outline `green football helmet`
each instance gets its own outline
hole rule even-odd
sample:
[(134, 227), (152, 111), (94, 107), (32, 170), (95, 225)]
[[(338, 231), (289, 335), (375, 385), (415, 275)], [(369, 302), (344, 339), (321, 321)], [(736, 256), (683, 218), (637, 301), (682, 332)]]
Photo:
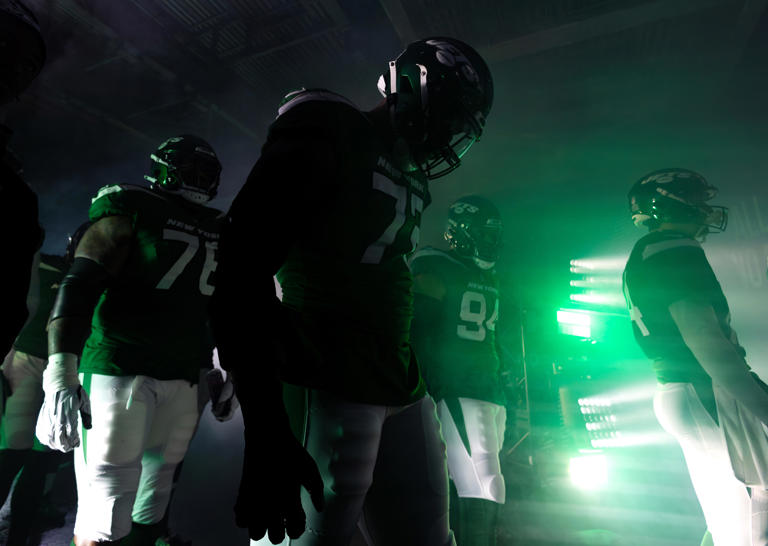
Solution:
[(380, 76), (378, 86), (380, 93), (387, 99), (395, 132), (407, 142), (414, 158), (429, 179), (444, 176), (459, 166), (461, 158), (481, 136), (493, 102), (493, 82), (489, 68), (481, 56), (469, 45), (453, 38), (434, 37), (413, 42), (394, 60), (389, 62), (389, 70)]
[(490, 269), (495, 266), (500, 252), (503, 227), (501, 217), (497, 208), (488, 199), (475, 195), (461, 197), (450, 205), (444, 234), (444, 238), (448, 241), (450, 249), (462, 257), (471, 259), (480, 269)]
[(211, 145), (201, 138), (194, 135), (185, 134), (165, 140), (151, 155), (151, 173), (143, 177), (150, 182), (152, 189), (178, 195), (191, 202), (203, 205), (216, 195), (220, 180), (221, 165)]
[(706, 203), (717, 195), (718, 189), (707, 181), (702, 175), (692, 170), (681, 168), (668, 168), (654, 171), (647, 174), (634, 183), (628, 194), (630, 212), (635, 225), (654, 229), (664, 223), (672, 223), (681, 224), (688, 223), (700, 225), (707, 228), (707, 232), (723, 232), (727, 225), (728, 216), (726, 207), (710, 205)]

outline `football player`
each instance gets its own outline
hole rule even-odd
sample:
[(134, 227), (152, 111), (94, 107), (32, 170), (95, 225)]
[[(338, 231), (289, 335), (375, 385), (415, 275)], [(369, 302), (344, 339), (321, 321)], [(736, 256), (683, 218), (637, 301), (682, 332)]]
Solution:
[(36, 436), (46, 445), (64, 451), (74, 449), (78, 496), (75, 536), (76, 545), (111, 544), (152, 544), (162, 530), (160, 522), (166, 509), (176, 466), (183, 458), (198, 421), (197, 383), (200, 369), (212, 360), (213, 341), (208, 328), (207, 306), (213, 287), (221, 213), (205, 204), (216, 194), (222, 167), (211, 145), (195, 135), (183, 135), (165, 140), (151, 156), (150, 187), (115, 185), (103, 187), (93, 200), (88, 215), (93, 224), (86, 232), (76, 250), (74, 262), (63, 280), (51, 314), (48, 339), (49, 357), (43, 376), (44, 399), (37, 425)]
[[(0, 297), (1, 316), (0, 321), (0, 354), (6, 355), (29, 315), (27, 298), (32, 274), (36, 273), (35, 256), (42, 242), (42, 231), (39, 226), (37, 196), (21, 179), (22, 167), (18, 160), (7, 147), (12, 131), (3, 123), (6, 105), (12, 102), (31, 82), (39, 73), (45, 60), (46, 52), (38, 23), (32, 12), (18, 0), (0, 0), (0, 79), (0, 228), (5, 233), (13, 233), (8, 242), (9, 246), (4, 252), (13, 258), (5, 261), (2, 270), (4, 288)], [(3, 381), (0, 373), (0, 393)], [(38, 288), (33, 285), (33, 293)]]
[(495, 544), (496, 522), (500, 505), (505, 502), (505, 487), (498, 455), (503, 443), (506, 418), (505, 398), (500, 379), (500, 361), (495, 330), (499, 314), (498, 283), (495, 268), (501, 242), (502, 224), (499, 212), (491, 202), (480, 196), (469, 194), (450, 204), (444, 237), (448, 241), (449, 251), (428, 247), (415, 253), (409, 262), (414, 278), (415, 313), (412, 328), (413, 345), (430, 394), (437, 402), (437, 411), (447, 448), (448, 470), (458, 498), (451, 501), (451, 523), (458, 544), (465, 546), (486, 546)]
[(768, 423), (768, 387), (750, 370), (731, 324), (728, 303), (701, 245), (708, 234), (724, 231), (727, 221), (726, 208), (708, 204), (718, 190), (697, 172), (680, 168), (668, 168), (646, 174), (633, 185), (628, 195), (630, 211), (635, 224), (649, 229), (649, 233), (636, 243), (627, 262), (623, 277), (623, 286), (636, 340), (653, 365), (658, 382), (654, 403), (655, 413), (662, 427), (676, 438), (682, 449), (693, 485), (715, 546), (743, 546), (768, 543), (766, 488), (768, 484), (768, 442), (764, 423)]
[[(347, 99), (328, 90), (303, 90), (289, 94), (281, 105), (260, 156), (229, 211), (222, 238), (219, 282), (213, 300), (213, 327), (223, 367), (232, 369), (246, 426), (246, 455), (236, 515), (238, 523), (249, 528), (251, 538), (280, 542), (286, 533), (299, 545), (347, 545), (359, 522), (370, 543), (426, 546), (454, 544), (448, 523), (448, 488), (445, 456), (434, 404), (426, 392), (409, 343), (412, 308), (412, 278), (404, 258), (417, 244), (422, 211), (430, 203), (429, 182), (458, 168), (463, 155), (481, 135), (492, 104), (492, 79), (487, 65), (471, 46), (451, 38), (436, 37), (411, 43), (388, 67), (377, 86), (385, 99), (372, 110), (362, 111)], [(281, 399), (280, 380), (310, 388), (305, 448), (293, 437)], [(282, 304), (276, 297), (272, 276), (276, 273), (282, 289)], [(261, 261), (251, 264), (252, 248), (259, 248)], [(308, 490), (299, 503), (301, 485)]]
[(48, 354), (46, 324), (62, 279), (74, 257), (74, 248), (89, 224), (83, 224), (70, 236), (64, 256), (41, 254), (38, 272), (40, 290), (37, 310), (19, 334), (0, 368), (10, 394), (7, 399), (0, 423), (0, 503), (5, 501), (15, 476), (22, 470), (13, 494), (11, 504), (11, 521), (7, 545), (26, 544), (44, 489), (46, 476), (60, 461), (60, 453), (51, 451), (35, 440), (35, 425), (42, 402), (42, 376)]

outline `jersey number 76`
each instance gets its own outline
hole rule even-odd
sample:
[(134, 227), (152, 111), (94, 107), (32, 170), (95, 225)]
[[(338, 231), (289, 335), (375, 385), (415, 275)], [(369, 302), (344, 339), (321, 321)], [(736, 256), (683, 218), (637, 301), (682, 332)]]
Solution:
[[(177, 260), (160, 280), (156, 286), (157, 289), (169, 289), (186, 268), (198, 251), (200, 246), (200, 239), (196, 236), (186, 232), (172, 229), (163, 229), (163, 239), (183, 242), (187, 245), (185, 249)], [(215, 255), (218, 243), (214, 241), (204, 241), (205, 261), (199, 280), (199, 289), (202, 295), (209, 296), (213, 294), (214, 288), (209, 282), (210, 276), (215, 270), (217, 266)]]

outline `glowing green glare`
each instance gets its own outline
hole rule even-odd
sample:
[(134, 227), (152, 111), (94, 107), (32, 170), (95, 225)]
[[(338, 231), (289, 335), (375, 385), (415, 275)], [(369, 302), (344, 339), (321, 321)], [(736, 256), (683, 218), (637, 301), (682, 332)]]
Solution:
[(590, 315), (586, 312), (578, 310), (568, 309), (561, 309), (557, 311), (557, 320), (560, 332), (566, 335), (570, 335), (583, 338), (591, 338), (591, 328), (592, 320)]
[[(583, 398), (579, 399), (579, 406), (603, 406), (616, 405), (646, 401), (650, 404), (656, 389), (656, 385), (655, 381), (644, 381), (639, 383), (635, 383), (626, 387), (604, 392), (588, 398)], [(625, 360), (625, 367), (642, 366), (647, 366), (647, 360)]]
[(611, 407), (613, 403), (612, 399), (606, 396), (583, 398), (578, 399), (578, 403), (583, 412), (587, 407), (603, 407), (607, 408)]
[(656, 445), (669, 444), (673, 442), (673, 438), (669, 435), (663, 432), (634, 432), (624, 433), (617, 431), (608, 437), (591, 439), (590, 444), (595, 448), (622, 448), (626, 447)]
[(624, 268), (627, 261), (627, 256), (611, 256), (607, 257), (582, 259), (575, 259), (570, 261), (571, 268), (578, 268), (590, 271), (622, 271)]
[(624, 307), (625, 303), (623, 297), (619, 294), (591, 293), (584, 293), (580, 294), (570, 294), (570, 300), (590, 304), (614, 307)]
[(606, 457), (598, 451), (580, 450), (581, 455), (570, 458), (569, 471), (571, 482), (576, 488), (587, 490), (594, 490), (599, 489), (607, 483), (608, 479), (608, 466)]
[(559, 327), (562, 334), (583, 338), (591, 338), (591, 328), (588, 326), (568, 324), (560, 324)]
[(565, 324), (584, 326), (588, 327), (591, 326), (591, 318), (589, 314), (585, 312), (576, 310), (561, 309), (557, 311), (557, 319), (558, 323)]
[(620, 277), (616, 276), (605, 276), (601, 277), (595, 276), (586, 276), (582, 279), (570, 280), (570, 286), (575, 287), (588, 288), (592, 289), (599, 288), (613, 289), (621, 286), (622, 281)]

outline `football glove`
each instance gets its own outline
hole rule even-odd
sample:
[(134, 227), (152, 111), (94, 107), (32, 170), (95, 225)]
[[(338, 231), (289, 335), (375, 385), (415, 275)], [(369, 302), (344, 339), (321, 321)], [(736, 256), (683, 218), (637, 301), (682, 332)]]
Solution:
[(43, 384), (44, 398), (37, 422), (35, 434), (40, 442), (52, 449), (67, 452), (80, 445), (78, 425), (78, 413), (86, 430), (91, 428), (90, 402), (87, 394), (80, 384), (77, 373), (78, 357), (72, 353), (56, 353), (49, 357), (47, 366), (43, 374)]
[(216, 419), (221, 422), (230, 420), (239, 406), (231, 376), (231, 374), (227, 374), (225, 379), (222, 370), (215, 368), (206, 373), (206, 377), (211, 403), (211, 411)]
[(243, 472), (235, 508), (236, 523), (240, 527), (248, 528), (250, 539), (259, 540), (266, 535), (273, 544), (279, 544), (286, 536), (296, 539), (304, 533), (306, 524), (306, 516), (302, 507), (300, 490), (302, 486), (306, 488), (315, 507), (319, 512), (324, 507), (323, 482), (314, 460), (295, 438), (288, 427), (283, 431), (264, 434), (264, 428), (255, 427), (259, 434), (249, 440), (249, 433), (246, 427), (245, 454), (243, 464)]

